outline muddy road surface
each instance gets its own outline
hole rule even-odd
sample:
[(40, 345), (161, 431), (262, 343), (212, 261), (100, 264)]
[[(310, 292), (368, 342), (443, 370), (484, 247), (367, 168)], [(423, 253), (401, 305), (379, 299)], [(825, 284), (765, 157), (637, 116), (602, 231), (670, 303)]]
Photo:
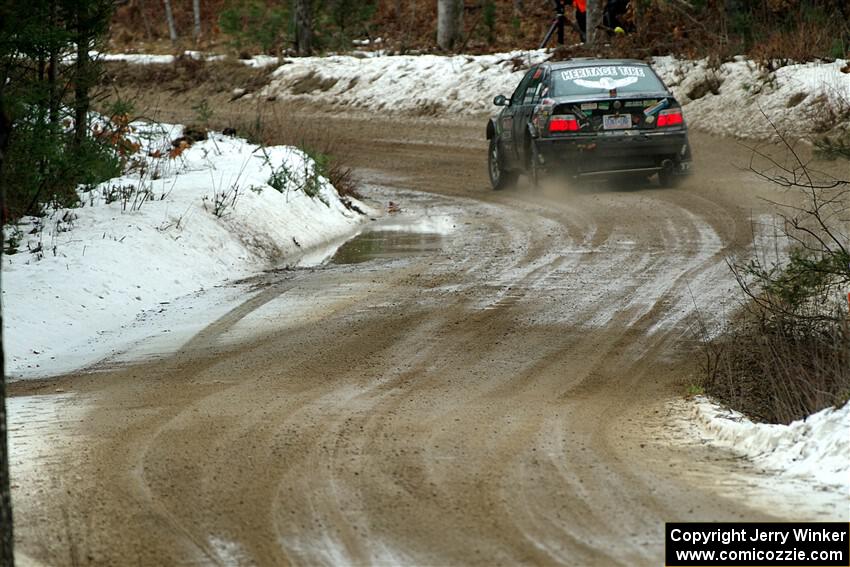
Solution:
[(751, 221), (765, 208), (757, 198), (772, 191), (732, 165), (746, 162), (746, 153), (733, 142), (693, 134), (697, 175), (681, 188), (599, 186), (492, 192), (487, 185), (483, 121), (387, 121), (325, 115), (321, 122), (354, 142), (350, 156), (372, 202), (383, 208), (392, 199), (402, 211), (373, 222), (378, 229), (337, 251), (333, 260), (317, 268), (274, 270), (243, 284), (246, 299), (170, 355), (40, 382), (12, 384), (12, 396), (62, 395), (51, 411), (29, 407), (30, 421), (12, 425), (19, 443), (33, 443), (34, 460), (12, 463), (18, 473), (14, 491), (19, 549), (35, 559), (58, 565), (369, 565), (662, 565), (664, 521), (688, 520), (757, 520), (794, 517), (787, 513), (769, 515), (748, 503), (746, 482), (733, 485), (744, 463), (704, 446), (679, 443), (668, 434), (667, 401), (683, 395), (699, 369), (691, 326), (696, 304), (710, 322), (734, 306), (734, 286), (723, 260), (752, 239)]

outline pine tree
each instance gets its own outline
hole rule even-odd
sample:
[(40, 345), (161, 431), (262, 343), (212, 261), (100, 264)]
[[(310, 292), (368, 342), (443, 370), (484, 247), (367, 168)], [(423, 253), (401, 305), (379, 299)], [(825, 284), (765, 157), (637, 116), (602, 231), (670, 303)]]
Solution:
[[(4, 215), (6, 219), (40, 212), (41, 203), (49, 201), (71, 204), (77, 199), (76, 187), (79, 183), (93, 181), (104, 158), (109, 157), (105, 149), (94, 144), (88, 125), (92, 91), (99, 79), (97, 62), (92, 60), (90, 53), (107, 32), (113, 3), (109, 0), (31, 0), (25, 3), (14, 0), (2, 0), (3, 11), (0, 20), (0, 110), (8, 122), (8, 140), (0, 182), (6, 189)], [(73, 130), (69, 135), (63, 124), (65, 120), (73, 120)]]

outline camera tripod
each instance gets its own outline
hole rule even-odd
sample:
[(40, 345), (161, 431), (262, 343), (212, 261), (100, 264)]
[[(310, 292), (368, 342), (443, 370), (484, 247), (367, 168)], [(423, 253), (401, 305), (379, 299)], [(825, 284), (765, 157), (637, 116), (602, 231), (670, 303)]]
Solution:
[[(565, 15), (564, 0), (551, 0), (555, 8), (555, 15), (547, 32), (538, 49), (544, 49), (551, 39), (553, 34), (557, 33), (557, 43), (560, 45), (564, 45), (565, 41), (564, 33), (565, 27), (568, 21)], [(574, 27), (575, 27), (575, 23), (569, 22)]]

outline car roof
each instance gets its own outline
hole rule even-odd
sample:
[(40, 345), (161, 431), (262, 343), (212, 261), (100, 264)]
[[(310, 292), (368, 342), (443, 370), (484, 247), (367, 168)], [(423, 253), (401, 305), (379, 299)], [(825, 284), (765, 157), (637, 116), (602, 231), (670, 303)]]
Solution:
[(582, 58), (577, 58), (561, 61), (544, 63), (554, 69), (559, 69), (577, 67), (582, 67), (602, 65), (637, 65), (650, 66), (644, 61), (633, 59), (602, 59), (596, 58), (584, 57)]

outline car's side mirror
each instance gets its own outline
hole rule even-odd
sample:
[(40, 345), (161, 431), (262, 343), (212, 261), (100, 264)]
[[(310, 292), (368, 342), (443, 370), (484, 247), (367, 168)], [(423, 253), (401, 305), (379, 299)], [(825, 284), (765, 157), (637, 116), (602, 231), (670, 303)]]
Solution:
[(497, 106), (507, 106), (508, 104), (508, 100), (505, 96), (500, 94), (496, 96), (493, 100), (493, 104)]

